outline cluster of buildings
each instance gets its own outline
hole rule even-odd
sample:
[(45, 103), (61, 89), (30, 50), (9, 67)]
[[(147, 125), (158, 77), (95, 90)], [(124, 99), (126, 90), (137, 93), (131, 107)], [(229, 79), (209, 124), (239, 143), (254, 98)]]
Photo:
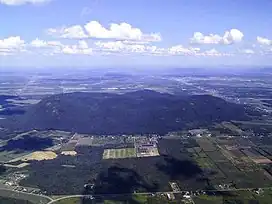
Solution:
[(157, 146), (158, 141), (158, 137), (152, 136), (154, 137), (142, 137), (144, 136), (135, 139), (135, 145), (137, 156), (138, 157), (146, 157), (155, 156), (159, 156), (159, 152)]

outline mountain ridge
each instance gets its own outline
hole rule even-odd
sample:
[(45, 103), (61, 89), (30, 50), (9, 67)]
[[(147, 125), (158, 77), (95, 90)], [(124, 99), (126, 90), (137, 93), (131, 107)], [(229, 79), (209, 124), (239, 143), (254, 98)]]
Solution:
[(54, 95), (45, 98), (38, 103), (29, 107), (26, 111), (24, 115), (16, 116), (10, 121), (14, 121), (13, 127), (18, 126), (23, 129), (55, 129), (82, 133), (103, 134), (132, 134), (151, 133), (164, 134), (170, 131), (175, 131), (190, 127), (195, 128), (218, 122), (233, 120), (244, 120), (248, 119), (244, 106), (228, 102), (219, 98), (207, 95), (199, 95), (185, 96), (175, 95), (147, 90), (139, 91), (122, 94), (104, 93), (90, 93), (78, 92)]

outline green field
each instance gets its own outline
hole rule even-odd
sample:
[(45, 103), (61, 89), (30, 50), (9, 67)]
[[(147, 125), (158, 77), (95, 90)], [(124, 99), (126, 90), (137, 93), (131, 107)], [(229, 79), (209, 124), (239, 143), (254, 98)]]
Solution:
[(0, 196), (0, 204), (36, 204), (28, 201), (22, 200), (21, 200), (10, 198)]
[(136, 157), (136, 152), (135, 148), (121, 148), (119, 149), (105, 149), (103, 155), (103, 159), (112, 159), (129, 158)]
[[(18, 200), (22, 200), (21, 203), (31, 203), (35, 204), (37, 203), (41, 204), (45, 204), (49, 202), (50, 200), (48, 198), (37, 195), (24, 193), (22, 192), (17, 192), (5, 189), (0, 189), (0, 197), (2, 197), (2, 199), (11, 200), (9, 201), (14, 200), (14, 201)], [(2, 204), (1, 199), (0, 202)], [(14, 203), (16, 203), (15, 201)]]
[(240, 204), (252, 204), (250, 203), (259, 204), (270, 204), (272, 201), (272, 191), (270, 190), (264, 190), (264, 192), (259, 195), (253, 192), (247, 191), (226, 192), (222, 192), (222, 195), (212, 196), (204, 195), (198, 196), (193, 198), (195, 204), (223, 204), (227, 203)]
[(54, 203), (55, 204), (81, 204), (81, 199), (79, 198), (66, 198), (68, 199), (61, 200)]
[[(105, 204), (126, 204), (130, 203), (139, 204), (143, 204), (147, 203), (148, 196), (144, 195), (131, 195), (133, 196), (129, 196), (129, 198), (124, 197), (120, 196), (118, 198), (114, 199), (106, 199), (102, 201)], [(83, 204), (81, 203), (88, 204), (92, 204), (96, 202), (93, 200), (84, 200), (84, 203), (81, 198), (68, 198), (63, 200), (55, 202), (54, 204)], [(101, 203), (100, 201), (99, 203)]]

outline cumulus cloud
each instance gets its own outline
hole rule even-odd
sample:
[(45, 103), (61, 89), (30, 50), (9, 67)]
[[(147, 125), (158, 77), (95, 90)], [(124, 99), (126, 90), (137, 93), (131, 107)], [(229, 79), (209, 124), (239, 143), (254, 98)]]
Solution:
[(37, 39), (31, 41), (27, 46), (30, 51), (33, 51), (34, 49), (34, 53), (38, 53), (44, 55), (53, 55), (59, 53), (60, 53), (64, 46), (60, 41), (48, 41), (42, 40), (38, 38), (35, 38)]
[(220, 52), (213, 48), (213, 49), (205, 51), (204, 54), (210, 56), (219, 56), (222, 54)]
[(8, 54), (14, 54), (12, 53), (23, 51), (25, 46), (25, 41), (20, 38), (22, 37), (18, 36), (12, 36), (7, 38), (6, 38), (2, 40), (0, 38), (0, 51), (3, 55), (4, 52), (6, 56)]
[(255, 51), (251, 49), (244, 49), (240, 51), (242, 52), (240, 53), (247, 54), (255, 54)]
[(83, 40), (78, 41), (77, 44), (64, 44), (59, 41), (46, 41), (36, 38), (36, 39), (30, 42), (29, 45), (33, 48), (41, 50), (42, 53), (47, 55), (62, 54), (81, 54), (85, 55), (92, 54), (92, 49), (90, 48), (89, 47), (87, 42)]
[(49, 28), (47, 31), (48, 34), (57, 37), (64, 38), (79, 39), (86, 38), (88, 37), (85, 32), (81, 25), (76, 25), (69, 27), (53, 28)]
[(37, 37), (35, 40), (31, 41), (30, 45), (34, 47), (40, 48), (41, 47), (46, 47), (47, 46), (47, 42), (39, 39)]
[(226, 31), (223, 36), (216, 34), (205, 35), (200, 32), (195, 32), (192, 38), (190, 39), (191, 43), (196, 44), (231, 44), (239, 42), (241, 42), (244, 36), (244, 34), (240, 31), (237, 29), (231, 29), (230, 31)]
[(181, 45), (177, 45), (175, 46), (174, 46), (168, 49), (168, 53), (172, 55), (195, 55), (200, 52), (200, 48), (191, 48), (193, 47), (187, 48)]
[(6, 49), (13, 48), (18, 48), (23, 46), (25, 42), (24, 43), (24, 39), (23, 41), (20, 36), (13, 36), (2, 40), (0, 40), (0, 48), (8, 48)]
[(55, 28), (51, 28), (47, 30), (47, 33), (51, 35), (63, 38), (72, 38), (76, 39), (81, 38), (86, 38), (109, 39), (122, 40), (133, 41), (154, 42), (162, 40), (161, 35), (158, 33), (152, 33), (146, 34), (142, 32), (139, 28), (135, 28), (130, 25), (131, 24), (125, 23), (119, 23), (121, 24), (112, 23), (109, 28), (106, 28), (98, 22), (96, 21), (90, 21), (90, 22), (83, 26), (79, 25), (75, 25), (70, 27)]
[(195, 56), (225, 56), (229, 55), (225, 53), (221, 53), (214, 49), (203, 51), (199, 48), (195, 47), (185, 47), (182, 45), (177, 45), (167, 48), (162, 47), (158, 47), (148, 43), (142, 43), (140, 40), (138, 45), (135, 41), (116, 40), (118, 41), (96, 41), (91, 48), (86, 40), (80, 40), (75, 43), (64, 43), (60, 41), (48, 41), (37, 38), (27, 43), (18, 36), (16, 37), (10, 37), (0, 41), (0, 55), (9, 55), (16, 52), (23, 50), (27, 51), (29, 53), (49, 56), (56, 55), (64, 54), (75, 55), (81, 55), (104, 54), (136, 54), (158, 56), (172, 56), (176, 55)]
[(151, 55), (170, 56), (180, 55), (187, 56), (222, 56), (223, 54), (218, 52), (214, 49), (205, 52), (201, 52), (200, 48), (194, 47), (184, 47), (183, 45), (179, 45), (173, 46), (169, 48), (164, 48), (150, 45), (142, 44), (127, 44), (122, 41), (111, 41), (107, 42), (99, 41), (95, 43), (98, 52), (117, 53), (134, 53)]
[(168, 49), (168, 54), (173, 55), (177, 55), (194, 56), (209, 56), (213, 57), (224, 56), (229, 56), (232, 54), (228, 53), (224, 53), (220, 52), (214, 48), (209, 50), (203, 51), (199, 48), (195, 47), (188, 47), (188, 48), (181, 45), (177, 45)]
[(12, 6), (16, 6), (26, 4), (38, 4), (45, 3), (50, 1), (52, 0), (0, 0), (0, 4), (3, 4)]
[(122, 41), (115, 41), (105, 42), (97, 41), (99, 42), (95, 42), (95, 44), (100, 51), (112, 52), (125, 53), (137, 53), (156, 54), (162, 54), (164, 49), (162, 48), (158, 48), (155, 46), (146, 45), (142, 44), (129, 44), (125, 43)]
[(95, 21), (91, 21), (85, 25), (85, 28), (89, 35), (89, 36), (94, 38), (109, 39), (129, 40), (144, 41), (152, 42), (157, 41), (161, 41), (161, 37), (160, 34), (156, 33), (145, 34), (138, 28), (133, 28), (130, 24), (126, 23), (119, 23), (121, 24), (112, 23), (108, 29), (102, 26), (99, 22)]
[(262, 45), (272, 45), (272, 40), (270, 40), (266, 38), (260, 37), (258, 35), (257, 40), (257, 42)]
[(201, 54), (201, 55), (206, 56), (227, 56), (232, 55), (228, 53), (224, 53), (220, 52), (217, 50), (213, 48), (214, 49), (207, 50), (202, 53)]
[(38, 38), (36, 38), (36, 39), (30, 42), (29, 45), (35, 48), (54, 48), (63, 47), (64, 45), (59, 41), (47, 41), (41, 40)]
[(75, 45), (66, 45), (62, 48), (60, 52), (64, 54), (75, 54), (79, 55), (77, 54), (86, 55), (90, 55), (94, 52), (93, 51), (91, 47), (90, 49), (86, 41), (81, 40), (81, 41), (77, 42), (79, 43)]

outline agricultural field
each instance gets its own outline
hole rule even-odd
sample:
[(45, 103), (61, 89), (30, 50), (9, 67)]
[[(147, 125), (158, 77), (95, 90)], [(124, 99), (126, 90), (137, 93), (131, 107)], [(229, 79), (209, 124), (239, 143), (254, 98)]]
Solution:
[(103, 155), (103, 159), (114, 159), (129, 158), (136, 157), (136, 152), (135, 148), (121, 148), (119, 149), (105, 149)]
[(59, 200), (61, 201), (57, 201), (53, 204), (81, 204), (81, 199), (79, 198), (66, 198), (68, 199)]
[(124, 196), (120, 195), (120, 196), (111, 197), (107, 196), (99, 198), (94, 199), (86, 198), (69, 198), (58, 201), (53, 204), (92, 204), (97, 202), (103, 204), (101, 203), (108, 204), (124, 204), (131, 203), (140, 204), (144, 204), (148, 202), (149, 197), (145, 195), (132, 195)]
[(16, 199), (12, 198), (4, 197), (0, 196), (0, 203), (3, 204), (36, 204), (34, 203), (29, 201)]
[(203, 137), (201, 138), (197, 138), (196, 140), (199, 145), (205, 152), (212, 151), (216, 151), (217, 149), (217, 148), (213, 143), (212, 139), (211, 139), (207, 137)]
[(159, 153), (157, 147), (149, 147), (147, 148), (137, 148), (137, 157), (148, 157), (159, 156)]
[(243, 190), (245, 191), (239, 191), (219, 192), (215, 195), (203, 195), (197, 196), (193, 198), (195, 204), (226, 204), (224, 203), (243, 204), (270, 204), (272, 199), (272, 191), (270, 190), (265, 190), (259, 194), (256, 193), (251, 191)]
[(54, 204), (91, 204), (95, 203), (106, 204), (157, 204), (184, 204), (187, 202), (183, 202), (179, 195), (177, 199), (169, 200), (165, 194), (163, 195), (155, 195), (153, 196), (149, 195), (145, 195), (133, 194), (131, 195), (123, 195), (111, 197), (107, 196), (102, 196), (104, 197), (94, 199), (94, 200), (87, 198), (86, 199), (80, 198), (69, 198), (55, 202)]
[(31, 153), (32, 154), (26, 156), (26, 157), (22, 159), (22, 161), (26, 161), (35, 160), (39, 161), (46, 160), (51, 160), (56, 158), (57, 156), (57, 154), (51, 151), (38, 151)]
[(33, 152), (29, 154), (25, 155), (21, 157), (18, 157), (7, 162), (11, 163), (21, 161), (25, 162), (28, 161), (35, 160), (39, 161), (46, 160), (51, 160), (56, 158), (57, 156), (58, 155), (54, 152), (50, 151), (37, 151)]

